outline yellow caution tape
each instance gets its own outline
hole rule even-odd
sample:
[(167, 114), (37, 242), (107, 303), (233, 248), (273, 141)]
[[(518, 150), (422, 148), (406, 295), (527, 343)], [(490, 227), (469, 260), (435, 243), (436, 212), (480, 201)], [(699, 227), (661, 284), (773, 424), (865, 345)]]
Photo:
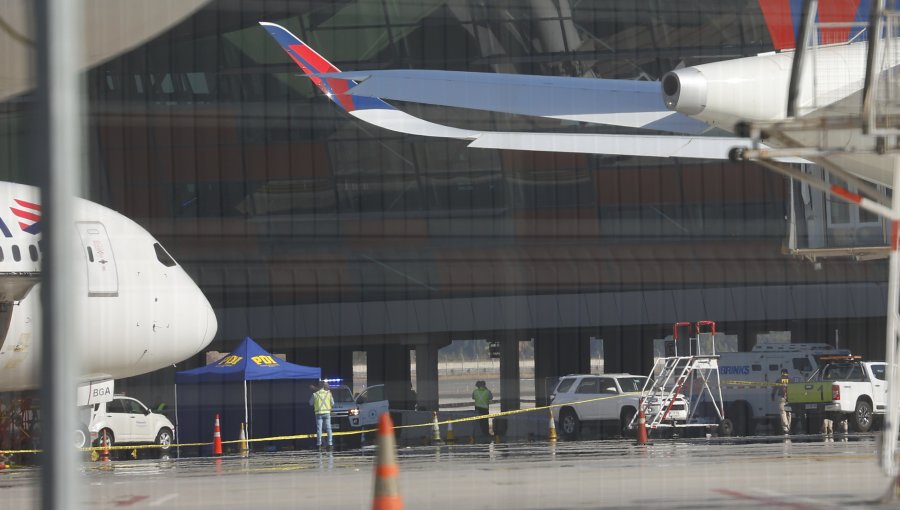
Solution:
[[(567, 406), (578, 405), (628, 396), (640, 395), (640, 392), (630, 392), (558, 404), (552, 404), (545, 406), (494, 413), (485, 415), (478, 415), (441, 421), (437, 421), (439, 425), (467, 422), (526, 413)], [(284, 441), (317, 438), (317, 433), (303, 434), (247, 439), (223, 440), (221, 444), (238, 444), (245, 441), (249, 443), (275, 441)], [(162, 449), (162, 445), (154, 444), (141, 445), (98, 446), (78, 448), (83, 452), (93, 452), (146, 449)], [(333, 432), (331, 436), (350, 436), (377, 432), (376, 427), (364, 430), (344, 431)], [(172, 443), (167, 448), (196, 447), (213, 446), (213, 441), (197, 443)], [(0, 450), (0, 454), (29, 454), (43, 452), (39, 449), (25, 449), (21, 450)], [(435, 422), (397, 426), (393, 429), (408, 429), (433, 426)]]

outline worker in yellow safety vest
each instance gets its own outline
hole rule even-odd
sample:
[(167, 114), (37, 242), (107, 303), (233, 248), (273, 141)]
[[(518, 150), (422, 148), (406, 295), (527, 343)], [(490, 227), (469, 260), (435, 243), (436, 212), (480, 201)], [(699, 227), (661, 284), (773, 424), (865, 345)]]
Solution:
[(320, 381), (319, 388), (310, 398), (309, 403), (313, 408), (315, 414), (317, 434), (317, 447), (322, 449), (322, 441), (323, 427), (327, 430), (328, 442), (328, 450), (332, 449), (333, 445), (332, 438), (331, 412), (334, 402), (328, 383), (324, 381)]
[[(486, 387), (486, 382), (482, 380), (476, 382), (476, 388), (471, 395), (474, 402), (475, 411), (477, 415), (489, 415), (489, 406), (493, 398), (492, 392)], [(489, 435), (489, 428), (487, 419), (479, 420), (482, 431), (484, 435)]]
[(778, 398), (782, 429), (784, 434), (786, 435), (790, 433), (791, 423), (791, 413), (786, 410), (787, 396), (787, 387), (790, 382), (789, 374), (787, 369), (782, 369), (780, 378), (773, 388), (772, 395), (772, 399)]

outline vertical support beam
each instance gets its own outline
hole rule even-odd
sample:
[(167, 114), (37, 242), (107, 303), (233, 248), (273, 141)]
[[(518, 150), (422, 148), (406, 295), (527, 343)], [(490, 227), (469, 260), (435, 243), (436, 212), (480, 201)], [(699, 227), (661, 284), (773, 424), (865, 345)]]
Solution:
[[(887, 475), (893, 477), (897, 476), (897, 465), (895, 456), (897, 449), (897, 438), (900, 414), (900, 363), (897, 346), (898, 334), (898, 314), (900, 310), (900, 254), (898, 250), (898, 242), (900, 222), (892, 219), (891, 226), (888, 283), (886, 341), (887, 383), (887, 408), (882, 436), (881, 467)], [(900, 157), (894, 156), (894, 164), (892, 208), (895, 213), (900, 212)], [(897, 492), (892, 490), (895, 499)]]
[(500, 343), (500, 398), (501, 411), (519, 410), (521, 406), (520, 371), (518, 340), (515, 332), (508, 332), (499, 339)]
[(371, 345), (366, 347), (367, 373), (367, 386), (385, 383), (387, 378), (385, 365), (386, 359), (385, 347), (382, 343), (378, 345)]
[(41, 295), (42, 312), (41, 355), (41, 420), (44, 451), (41, 457), (41, 509), (80, 508), (81, 499), (76, 474), (78, 463), (77, 452), (72, 446), (72, 433), (77, 427), (75, 382), (79, 369), (79, 347), (66, 340), (73, 330), (83, 331), (83, 323), (71, 305), (70, 293), (74, 292), (74, 257), (70, 257), (73, 239), (72, 211), (83, 180), (82, 96), (78, 66), (82, 62), (81, 47), (82, 11), (80, 3), (63, 0), (41, 0), (34, 3), (37, 38), (37, 72), (36, 111), (33, 136), (31, 141), (33, 172), (42, 188), (44, 252)]
[(436, 411), (439, 407), (438, 355), (438, 348), (436, 344), (432, 342), (416, 345), (416, 357), (417, 387), (418, 405), (420, 410)]
[(543, 331), (537, 333), (534, 338), (535, 366), (535, 377), (534, 381), (535, 387), (536, 406), (545, 406), (549, 404), (549, 395), (556, 383), (559, 375), (557, 368), (557, 356), (558, 352), (555, 345), (556, 339), (553, 335)]
[[(400, 338), (389, 339), (384, 345), (376, 346), (368, 350), (368, 371), (370, 378), (375, 371), (385, 386), (385, 394), (390, 402), (391, 409), (410, 409), (415, 402), (410, 402), (409, 391), (411, 387), (410, 350), (409, 346), (402, 343)], [(378, 354), (373, 357), (373, 352)], [(374, 381), (368, 384), (376, 384)]]
[(622, 368), (622, 327), (617, 327), (616, 326), (603, 328), (600, 336), (604, 339), (604, 360), (605, 366), (604, 371), (607, 373), (614, 373), (625, 372)]

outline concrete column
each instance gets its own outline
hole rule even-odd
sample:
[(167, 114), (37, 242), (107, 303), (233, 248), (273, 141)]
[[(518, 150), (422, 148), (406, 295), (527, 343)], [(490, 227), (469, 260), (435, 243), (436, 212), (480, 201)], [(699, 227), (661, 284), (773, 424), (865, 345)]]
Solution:
[(520, 384), (520, 374), (518, 340), (517, 336), (512, 332), (499, 339), (500, 343), (500, 397), (501, 411), (517, 410), (521, 407)]
[(383, 383), (385, 387), (385, 392), (392, 408), (401, 409), (412, 407), (413, 403), (409, 402), (409, 391), (411, 383), (409, 347), (394, 339), (389, 339), (385, 344), (371, 346), (367, 348), (367, 376), (369, 385)]
[(559, 376), (557, 365), (557, 358), (558, 352), (555, 345), (556, 339), (552, 332), (537, 332), (534, 338), (535, 366), (535, 390), (536, 406), (544, 406), (549, 404), (549, 395), (556, 383)]
[(612, 326), (603, 328), (600, 336), (604, 342), (604, 351), (605, 373), (618, 373), (623, 372), (622, 368), (621, 339), (621, 327)]
[(575, 329), (566, 329), (562, 330), (546, 330), (537, 332), (535, 338), (535, 391), (537, 405), (546, 405), (549, 401), (549, 395), (554, 388), (560, 376), (575, 373), (588, 373), (590, 368), (590, 332), (583, 332), (584, 338), (580, 338), (582, 331)]
[(434, 411), (438, 409), (439, 399), (438, 364), (438, 351), (439, 347), (433, 343), (416, 345), (416, 359), (417, 385), (416, 389), (418, 398), (418, 405), (420, 409)]

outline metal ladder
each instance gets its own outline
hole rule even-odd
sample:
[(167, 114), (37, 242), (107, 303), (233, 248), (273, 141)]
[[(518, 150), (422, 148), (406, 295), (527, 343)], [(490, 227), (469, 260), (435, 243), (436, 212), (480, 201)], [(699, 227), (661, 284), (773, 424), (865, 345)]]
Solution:
[[(653, 371), (655, 374), (659, 368), (659, 374), (647, 381), (652, 381), (651, 387), (643, 391), (641, 405), (649, 429), (655, 429), (665, 420), (683, 387), (690, 377), (694, 369), (694, 356), (676, 357), (662, 358), (658, 359)], [(653, 403), (659, 404), (656, 412), (651, 412)]]

